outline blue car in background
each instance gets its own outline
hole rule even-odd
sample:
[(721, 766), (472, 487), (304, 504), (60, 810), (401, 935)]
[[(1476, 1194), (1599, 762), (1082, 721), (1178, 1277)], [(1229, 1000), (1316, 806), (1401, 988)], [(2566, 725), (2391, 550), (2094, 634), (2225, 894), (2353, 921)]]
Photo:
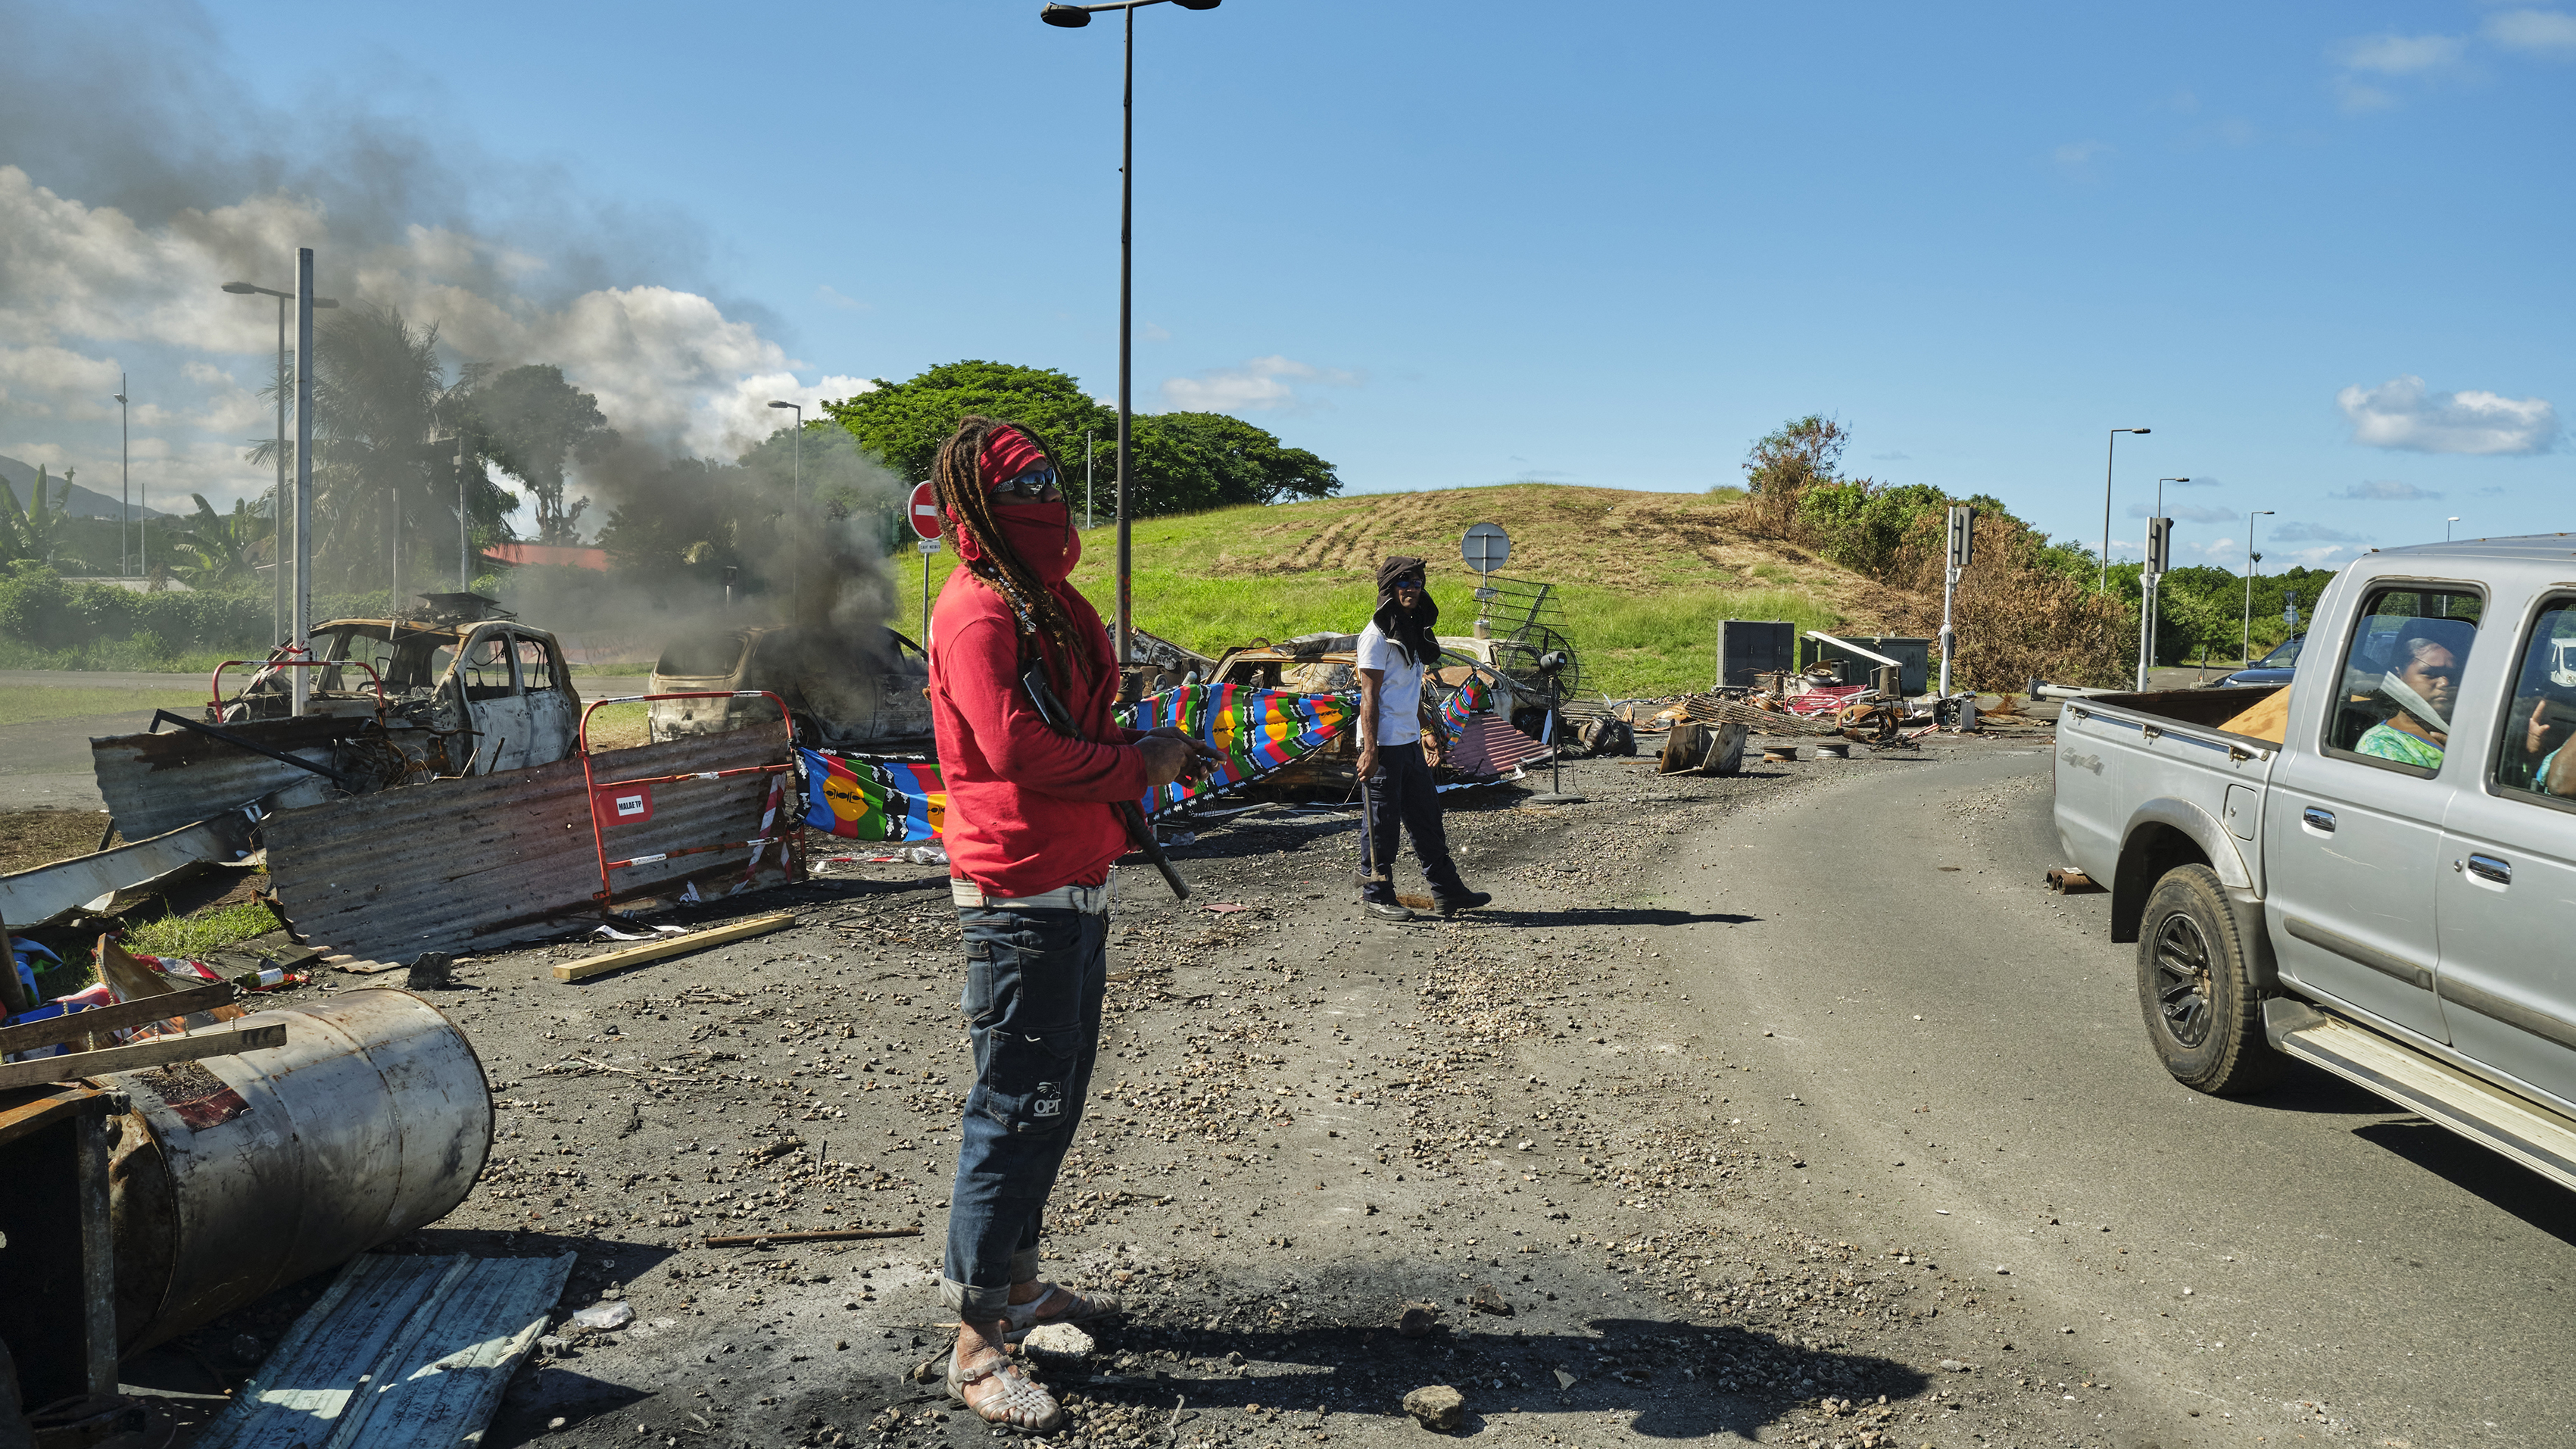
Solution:
[(2206, 687), (2288, 684), (2305, 638), (2302, 634), (2292, 636), (2255, 663), (2209, 682)]

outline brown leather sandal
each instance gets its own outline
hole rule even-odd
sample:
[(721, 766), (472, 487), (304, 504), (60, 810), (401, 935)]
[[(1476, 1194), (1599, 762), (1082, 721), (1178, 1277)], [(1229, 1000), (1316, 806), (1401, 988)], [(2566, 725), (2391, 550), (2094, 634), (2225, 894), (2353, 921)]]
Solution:
[(1095, 1298), (1077, 1294), (1059, 1285), (1046, 1284), (1047, 1291), (1027, 1304), (1005, 1306), (1003, 1313), (1007, 1342), (1018, 1343), (1037, 1327), (1055, 1323), (1086, 1324), (1118, 1316), (1123, 1312), (1123, 1301), (1105, 1293)]
[[(1051, 1432), (1064, 1424), (1066, 1415), (1051, 1394), (1003, 1351), (995, 1350), (992, 1359), (972, 1373), (961, 1372), (954, 1349), (945, 1376), (950, 1395), (985, 1422), (1038, 1433)], [(990, 1380), (999, 1380), (998, 1391), (986, 1394), (980, 1404), (968, 1398), (968, 1388)]]

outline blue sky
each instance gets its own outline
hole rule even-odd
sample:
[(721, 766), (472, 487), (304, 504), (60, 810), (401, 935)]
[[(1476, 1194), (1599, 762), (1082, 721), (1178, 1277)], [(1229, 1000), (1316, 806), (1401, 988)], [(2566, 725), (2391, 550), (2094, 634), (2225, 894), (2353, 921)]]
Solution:
[[(2576, 528), (2561, 410), (2576, 406), (2568, 251), (2576, 236), (2576, 15), (2531, 6), (2181, 5), (2119, 15), (2100, 7), (1233, 0), (1208, 13), (1155, 4), (1138, 15), (1137, 406), (1232, 410), (1336, 462), (1354, 492), (1539, 480), (1681, 490), (1735, 480), (1748, 442), (1789, 416), (1821, 410), (1852, 427), (1855, 472), (1996, 496), (2059, 536), (2100, 537), (2106, 429), (2153, 427), (2120, 445), (2114, 551), (2134, 555), (2158, 475), (2193, 477), (2167, 495), (2184, 559), (2238, 560), (2247, 508), (2268, 508), (2266, 556), (2321, 564), (2428, 537)], [(160, 488), (255, 489), (236, 442), (265, 428), (253, 398), (274, 316), (238, 299), (116, 290), (136, 255), (260, 257), (320, 233), (327, 286), (398, 300), (469, 348), (562, 361), (631, 427), (713, 452), (759, 421), (765, 396), (821, 397), (965, 356), (1066, 368), (1103, 397), (1114, 391), (1119, 26), (1044, 27), (1035, 0), (845, 1), (718, 13), (701, 6), (446, 6), (223, 4), (204, 9), (116, 0), (93, 13), (106, 73), (183, 96), (124, 142), (0, 135), (0, 200), (92, 250), (69, 258), (0, 249), (0, 452), (112, 478), (114, 414), (80, 392), (113, 363), (152, 398)], [(65, 64), (1, 61), (9, 86), (64, 86), (74, 39), (27, 12), (7, 23)], [(124, 145), (191, 179), (146, 185)]]

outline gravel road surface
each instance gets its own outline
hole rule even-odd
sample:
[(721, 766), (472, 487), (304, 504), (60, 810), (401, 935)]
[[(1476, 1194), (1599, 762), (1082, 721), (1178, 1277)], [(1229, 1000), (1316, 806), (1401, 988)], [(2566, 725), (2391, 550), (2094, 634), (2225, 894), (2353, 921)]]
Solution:
[[(1461, 863), (1496, 906), (1446, 923), (1381, 926), (1356, 911), (1350, 814), (1268, 809), (1174, 852), (1200, 893), (1178, 905), (1148, 873), (1122, 872), (1100, 1077), (1048, 1224), (1049, 1273), (1127, 1298), (1128, 1320), (1045, 1372), (1075, 1410), (1067, 1445), (1421, 1443), (1405, 1396), (1438, 1385), (1460, 1396), (1460, 1432), (1494, 1444), (1593, 1445), (1665, 1439), (1832, 1447), (2549, 1443), (2572, 1406), (2554, 1367), (2568, 1197), (2334, 1083), (2303, 1075), (2257, 1103), (2216, 1103), (2169, 1084), (2141, 1042), (2126, 949), (2103, 937), (2101, 899), (2045, 895), (2049, 845), (2044, 734), (1753, 768), (1740, 779), (1657, 778), (1648, 760), (1583, 762), (1567, 774), (1587, 803), (1545, 811), (1502, 791), (1450, 797)], [(468, 1203), (403, 1247), (582, 1256), (543, 1358), (511, 1387), (492, 1444), (957, 1444), (989, 1436), (915, 1371), (946, 1352), (934, 1277), (968, 1060), (956, 1011), (957, 933), (937, 868), (860, 863), (699, 913), (697, 923), (795, 907), (797, 928), (570, 986), (547, 968), (598, 948), (570, 944), (472, 960), (433, 998), (470, 1033), (501, 1100), (501, 1140)], [(321, 1284), (307, 1284), (195, 1335), (186, 1363), (245, 1373)], [(708, 1234), (920, 1226), (920, 1239), (709, 1249)], [(628, 1304), (633, 1323), (602, 1334), (560, 1320), (603, 1300)]]

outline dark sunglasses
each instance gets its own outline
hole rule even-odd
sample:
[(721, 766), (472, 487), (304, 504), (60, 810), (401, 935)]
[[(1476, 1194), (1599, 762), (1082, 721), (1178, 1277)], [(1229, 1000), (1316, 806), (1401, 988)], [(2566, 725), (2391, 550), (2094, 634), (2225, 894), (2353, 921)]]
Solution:
[(1391, 588), (1400, 591), (1407, 590), (1419, 592), (1424, 590), (1426, 586), (1423, 577), (1417, 575), (1398, 579), (1392, 583)]
[(996, 485), (992, 491), (1006, 500), (1033, 502), (1053, 500), (1060, 497), (1057, 474), (1053, 469), (1037, 469)]

